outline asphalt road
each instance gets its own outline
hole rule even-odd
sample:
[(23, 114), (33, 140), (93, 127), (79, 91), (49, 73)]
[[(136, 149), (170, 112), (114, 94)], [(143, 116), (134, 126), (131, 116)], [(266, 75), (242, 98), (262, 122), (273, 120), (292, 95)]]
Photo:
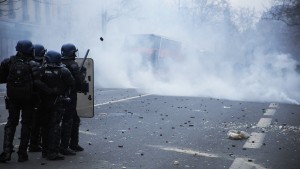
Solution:
[[(80, 143), (86, 149), (75, 156), (69, 156), (63, 161), (49, 161), (42, 159), (40, 153), (29, 153), (30, 161), (23, 163), (17, 163), (17, 154), (13, 153), (12, 160), (6, 163), (0, 163), (0, 169), (46, 169), (55, 168), (74, 169), (78, 168), (95, 169), (140, 169), (171, 169), (175, 168), (218, 169), (263, 169), (267, 168), (276, 169), (300, 169), (300, 114), (298, 105), (278, 103), (245, 102), (224, 100), (212, 98), (190, 97), (160, 96), (141, 93), (133, 89), (98, 89), (95, 93), (95, 117), (90, 119), (83, 118), (80, 130)], [(7, 115), (3, 105), (3, 99), (0, 99), (0, 144), (3, 144), (3, 130)], [(250, 137), (240, 140), (229, 139), (228, 132), (234, 130), (247, 132)], [(17, 150), (19, 142), (19, 130), (14, 141)]]

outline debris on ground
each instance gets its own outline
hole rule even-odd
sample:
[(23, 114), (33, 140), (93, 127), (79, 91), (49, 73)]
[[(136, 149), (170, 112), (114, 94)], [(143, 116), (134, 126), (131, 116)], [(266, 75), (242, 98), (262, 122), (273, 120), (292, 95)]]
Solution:
[(233, 130), (229, 130), (227, 134), (228, 138), (234, 140), (241, 140), (249, 138), (250, 135), (246, 132), (244, 131)]

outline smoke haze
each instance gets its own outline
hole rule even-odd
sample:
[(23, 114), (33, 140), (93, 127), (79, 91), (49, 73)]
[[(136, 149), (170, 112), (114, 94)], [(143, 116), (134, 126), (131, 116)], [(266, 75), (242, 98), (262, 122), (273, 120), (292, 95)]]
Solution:
[[(89, 56), (95, 60), (95, 86), (109, 88), (137, 88), (152, 94), (184, 96), (201, 96), (234, 100), (255, 101), (271, 101), (293, 103), (299, 103), (299, 76), (294, 69), (297, 63), (289, 53), (283, 53), (279, 51), (265, 50), (264, 45), (257, 34), (239, 35), (233, 34), (233, 28), (224, 21), (217, 24), (206, 23), (205, 18), (201, 25), (196, 29), (192, 21), (182, 16), (175, 1), (147, 0), (132, 0), (130, 4), (122, 4), (118, 1), (108, 1), (101, 3), (97, 0), (89, 0), (82, 3), (72, 3), (71, 9), (76, 9), (71, 21), (57, 21), (55, 26), (35, 33), (32, 41), (44, 44), (48, 49), (60, 51), (62, 43), (73, 43), (79, 48), (81, 58), (87, 49), (91, 49)], [(140, 68), (141, 56), (130, 57), (123, 47), (127, 35), (144, 33), (162, 35), (181, 42), (182, 46), (182, 58), (179, 62), (173, 61), (168, 62), (168, 70), (157, 74), (150, 68)], [(111, 17), (104, 32), (102, 22), (104, 8), (107, 12), (107, 17)], [(71, 26), (68, 30), (64, 29), (66, 25)], [(104, 38), (103, 42), (99, 40), (100, 36)]]

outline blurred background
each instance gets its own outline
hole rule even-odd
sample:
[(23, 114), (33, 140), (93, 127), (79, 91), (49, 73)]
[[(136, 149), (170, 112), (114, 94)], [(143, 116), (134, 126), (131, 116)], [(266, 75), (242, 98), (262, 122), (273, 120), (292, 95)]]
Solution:
[[(198, 96), (247, 101), (272, 101), (292, 103), (298, 104), (300, 100), (298, 67), (300, 47), (300, 2), (296, 0), (254, 0), (250, 1), (244, 0), (88, 0), (84, 1), (76, 0), (0, 0), (0, 54), (1, 60), (15, 54), (15, 46), (18, 40), (28, 39), (35, 43), (43, 44), (47, 49), (60, 51), (61, 44), (72, 43), (76, 45), (79, 50), (79, 57), (83, 57), (87, 49), (91, 49), (89, 56), (95, 60), (95, 88), (135, 88), (151, 94), (185, 96)], [(99, 40), (101, 36), (105, 41)]]

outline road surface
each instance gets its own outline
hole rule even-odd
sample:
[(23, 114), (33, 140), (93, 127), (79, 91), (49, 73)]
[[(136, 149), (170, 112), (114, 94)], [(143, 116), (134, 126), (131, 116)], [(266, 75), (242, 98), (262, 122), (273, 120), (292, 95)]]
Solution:
[[(300, 169), (300, 113), (298, 105), (280, 103), (231, 101), (213, 98), (191, 97), (159, 96), (141, 92), (134, 89), (97, 89), (95, 93), (95, 115), (92, 119), (82, 118), (80, 129), (80, 144), (86, 149), (75, 156), (69, 156), (63, 161), (48, 161), (42, 158), (40, 153), (29, 153), (29, 161), (24, 163), (17, 162), (17, 154), (13, 153), (12, 160), (6, 163), (0, 163), (0, 169), (48, 169), (52, 168), (61, 169), (103, 169), (172, 169), (176, 168), (215, 169)], [(0, 144), (3, 144), (3, 133), (7, 112), (4, 108), (3, 99), (0, 99)], [(238, 140), (229, 139), (228, 134), (231, 130), (247, 132), (249, 138)], [(20, 135), (18, 127), (14, 143), (17, 151)]]

